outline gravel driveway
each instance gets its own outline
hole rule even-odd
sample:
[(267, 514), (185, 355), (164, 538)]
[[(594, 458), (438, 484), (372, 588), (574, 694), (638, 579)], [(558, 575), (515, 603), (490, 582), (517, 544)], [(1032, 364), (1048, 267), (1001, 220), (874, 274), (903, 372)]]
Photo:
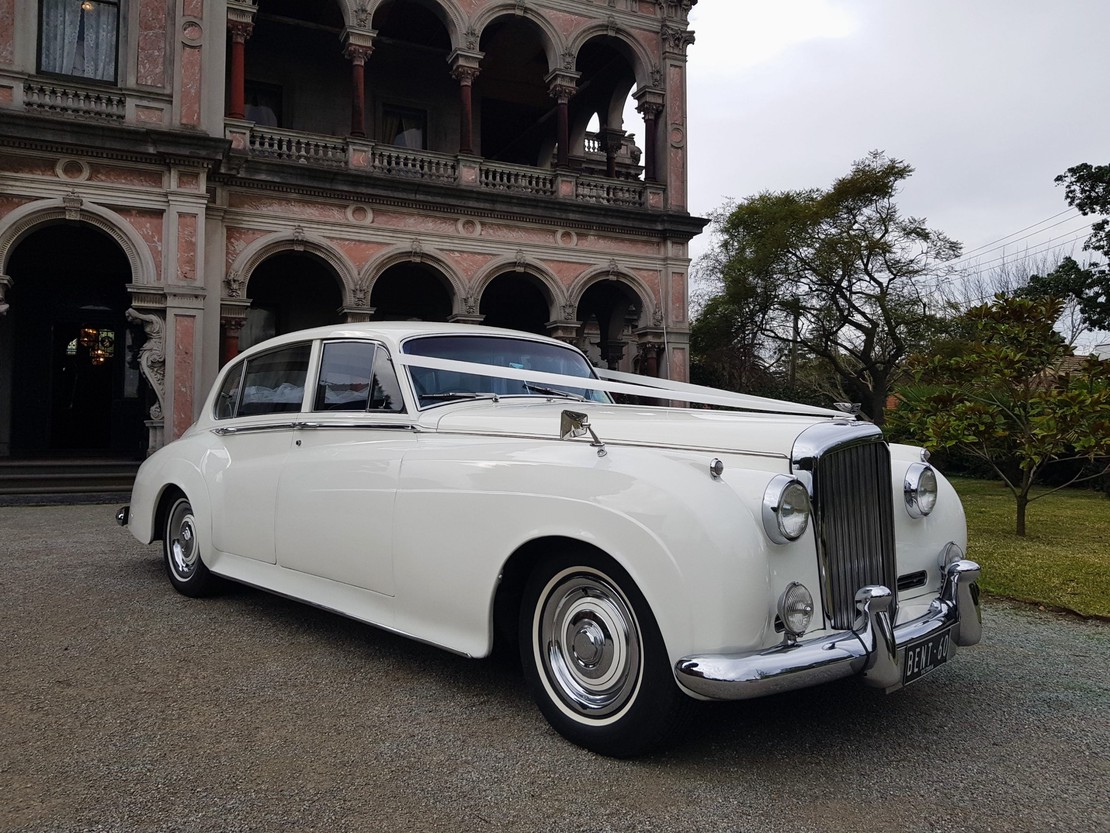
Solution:
[(113, 506), (0, 507), (0, 831), (793, 831), (1110, 831), (1110, 624), (1078, 621), (988, 599), (984, 641), (910, 689), (885, 697), (848, 681), (766, 700), (706, 707), (689, 742), (672, 752), (632, 762), (604, 759), (570, 745), (550, 730), (527, 696), (517, 670), (497, 663), (467, 660), (261, 592), (240, 587), (219, 598), (194, 602), (171, 591), (156, 548), (143, 548), (113, 522)]

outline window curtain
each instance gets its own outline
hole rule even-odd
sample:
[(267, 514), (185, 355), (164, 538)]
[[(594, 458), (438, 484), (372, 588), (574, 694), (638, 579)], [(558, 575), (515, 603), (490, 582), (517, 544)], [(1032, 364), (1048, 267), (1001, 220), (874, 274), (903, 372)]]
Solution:
[(110, 3), (75, 0), (42, 0), (41, 31), (41, 71), (85, 77), (110, 82), (115, 81), (118, 33), (118, 6)]
[(81, 32), (82, 12), (80, 0), (42, 0), (41, 33), (41, 63), (42, 71), (66, 74), (72, 74), (76, 59), (78, 39)]
[(84, 12), (85, 77), (106, 81), (116, 81), (116, 59), (117, 55), (118, 7), (107, 3), (92, 3), (92, 9)]

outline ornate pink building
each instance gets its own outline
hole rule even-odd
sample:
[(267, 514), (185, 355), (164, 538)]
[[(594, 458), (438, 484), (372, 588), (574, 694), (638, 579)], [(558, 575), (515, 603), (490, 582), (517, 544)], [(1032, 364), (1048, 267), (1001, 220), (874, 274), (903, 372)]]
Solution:
[(635, 372), (687, 378), (689, 241), (705, 223), (687, 213), (686, 86), (687, 14), (696, 0), (0, 0), (0, 457), (63, 450), (140, 452), (177, 436), (190, 424), (219, 366), (240, 349), (276, 333), (324, 323), (408, 318), (493, 324), (552, 335), (581, 345), (596, 362)]

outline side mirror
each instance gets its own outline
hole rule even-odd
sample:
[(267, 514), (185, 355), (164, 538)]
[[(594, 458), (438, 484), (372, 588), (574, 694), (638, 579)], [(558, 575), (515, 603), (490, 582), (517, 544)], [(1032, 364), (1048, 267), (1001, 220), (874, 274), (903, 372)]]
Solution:
[(561, 415), (560, 434), (560, 439), (566, 440), (586, 436), (589, 432), (589, 420), (588, 415), (574, 411), (564, 410)]
[(588, 415), (583, 413), (565, 410), (561, 413), (560, 430), (560, 439), (564, 440), (582, 437), (588, 435), (592, 438), (591, 447), (597, 448), (597, 456), (602, 457), (606, 456), (607, 452), (604, 446), (590, 425)]

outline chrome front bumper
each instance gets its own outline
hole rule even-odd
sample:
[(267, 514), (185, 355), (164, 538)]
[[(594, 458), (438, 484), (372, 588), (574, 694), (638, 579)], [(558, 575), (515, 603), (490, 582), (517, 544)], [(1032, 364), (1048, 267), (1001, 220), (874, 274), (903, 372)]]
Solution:
[(956, 647), (978, 644), (982, 630), (978, 588), (979, 564), (963, 559), (948, 566), (941, 591), (923, 617), (893, 627), (889, 614), (894, 595), (886, 586), (872, 585), (861, 588), (855, 597), (860, 616), (858, 628), (748, 654), (693, 655), (682, 658), (675, 666), (677, 680), (685, 689), (707, 698), (723, 700), (749, 699), (811, 686), (858, 674), (866, 685), (891, 691), (902, 687), (905, 647), (950, 629), (949, 657)]

